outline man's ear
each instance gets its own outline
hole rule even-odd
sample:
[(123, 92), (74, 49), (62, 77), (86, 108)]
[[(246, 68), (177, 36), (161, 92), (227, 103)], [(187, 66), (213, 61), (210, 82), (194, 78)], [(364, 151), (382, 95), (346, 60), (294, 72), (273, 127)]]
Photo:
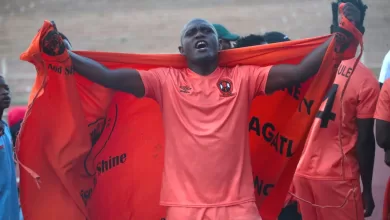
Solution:
[(185, 55), (184, 52), (183, 46), (179, 46), (178, 48), (179, 52), (181, 55)]
[(222, 39), (218, 39), (218, 47), (219, 51), (223, 50), (222, 41)]

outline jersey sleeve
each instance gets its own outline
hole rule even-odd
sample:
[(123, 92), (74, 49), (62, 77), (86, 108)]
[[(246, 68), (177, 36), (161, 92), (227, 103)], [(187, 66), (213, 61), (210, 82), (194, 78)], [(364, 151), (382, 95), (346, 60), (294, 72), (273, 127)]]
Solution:
[(378, 99), (375, 113), (374, 118), (377, 119), (385, 121), (390, 122), (390, 79), (389, 79), (385, 81), (380, 92), (379, 98)]
[(255, 98), (257, 96), (262, 95), (266, 95), (265, 90), (269, 72), (272, 66), (260, 67), (262, 66), (245, 65), (244, 66), (240, 66), (240, 74), (242, 74), (242, 76), (246, 78), (248, 84), (247, 84), (250, 95), (251, 98)]
[(379, 96), (380, 90), (379, 86), (376, 80), (367, 80), (359, 87), (361, 87), (359, 91), (358, 97), (357, 112), (357, 118), (363, 119), (368, 118), (373, 118), (375, 112), (377, 101)]
[(164, 83), (165, 83), (168, 72), (168, 69), (164, 68), (155, 68), (157, 69), (143, 70), (138, 70), (145, 88), (145, 93), (144, 97), (150, 98), (155, 100), (159, 103), (161, 103), (162, 99), (163, 87)]

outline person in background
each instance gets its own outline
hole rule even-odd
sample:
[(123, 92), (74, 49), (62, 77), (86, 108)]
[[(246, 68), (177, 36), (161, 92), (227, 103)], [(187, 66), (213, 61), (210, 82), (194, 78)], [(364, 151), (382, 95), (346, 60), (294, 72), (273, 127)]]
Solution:
[(233, 46), (234, 42), (238, 40), (240, 36), (236, 34), (234, 34), (227, 30), (223, 25), (219, 24), (213, 24), (214, 27), (217, 33), (220, 44), (222, 48), (220, 49), (224, 50), (233, 48)]
[[(10, 128), (10, 134), (11, 132), (13, 146), (15, 146), (16, 142), (17, 136), (20, 130), (22, 122), (24, 118), (27, 108), (26, 106), (16, 106), (18, 107), (13, 107), (9, 109), (8, 114), (8, 124)], [(20, 178), (19, 168), (17, 164), (15, 164), (16, 181), (17, 183), (18, 188), (19, 188)]]
[(22, 122), (26, 112), (27, 108), (26, 106), (18, 106), (14, 107), (11, 107), (8, 112), (8, 122), (10, 129), (12, 137), (13, 142), (14, 146), (16, 143), (16, 139), (20, 129), (21, 125)]
[(241, 37), (236, 41), (235, 48), (239, 48), (253, 46), (267, 44), (267, 43), (262, 35), (250, 34), (250, 35), (242, 37)]
[(281, 42), (290, 41), (290, 38), (286, 35), (280, 32), (274, 31), (270, 31), (272, 32), (266, 32), (263, 36), (263, 37), (267, 43), (277, 43)]
[[(376, 111), (374, 117), (376, 121), (376, 139), (378, 144), (385, 152), (385, 156), (384, 160), (387, 165), (390, 166), (390, 79), (386, 79), (383, 84), (381, 90), (377, 104)], [(390, 219), (390, 176), (387, 183), (386, 190), (384, 196), (384, 201), (382, 219), (386, 220)]]
[[(375, 141), (373, 128), (374, 124), (374, 116), (376, 105), (380, 90), (374, 73), (359, 61), (354, 72), (352, 68), (357, 60), (355, 59), (344, 60), (340, 65), (334, 82), (318, 111), (310, 132), (293, 180), (293, 186), (303, 219), (318, 220), (326, 219), (349, 220), (362, 220), (366, 217), (371, 216), (375, 206), (372, 194), (372, 180), (375, 151)], [(332, 33), (337, 26), (338, 10), (338, 4), (342, 2), (351, 2), (361, 11), (361, 22), (355, 25), (364, 34), (363, 23), (367, 6), (363, 4), (361, 0), (340, 0), (336, 3), (332, 3), (334, 22), (331, 28)], [(363, 190), (361, 194), (360, 179), (362, 180)], [(339, 101), (344, 91), (343, 102)], [(313, 205), (327, 206), (327, 208), (317, 207)], [(347, 81), (350, 82), (344, 92)]]
[(388, 51), (388, 52), (385, 56), (383, 60), (383, 61), (380, 73), (379, 80), (379, 81), (381, 88), (385, 80), (387, 80), (390, 76), (390, 51)]
[[(14, 158), (13, 146), (12, 142), (12, 138), (9, 127), (6, 122), (2, 120), (0, 123), (0, 220), (16, 220), (20, 219), (20, 209), (18, 196), (18, 192), (16, 180), (16, 176)], [(10, 91), (8, 86), (3, 76), (0, 76), (0, 117), (2, 118), (5, 109), (9, 108), (11, 102)]]

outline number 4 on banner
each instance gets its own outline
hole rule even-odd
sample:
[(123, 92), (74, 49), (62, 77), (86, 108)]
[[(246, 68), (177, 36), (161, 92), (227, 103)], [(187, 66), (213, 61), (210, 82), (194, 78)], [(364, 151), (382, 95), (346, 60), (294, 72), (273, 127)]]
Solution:
[(321, 122), (320, 127), (323, 128), (327, 128), (330, 120), (334, 121), (336, 117), (336, 114), (332, 112), (336, 94), (339, 86), (338, 84), (333, 84), (326, 96), (325, 96), (323, 101), (327, 100), (323, 111), (319, 111), (316, 115), (316, 117), (321, 119)]

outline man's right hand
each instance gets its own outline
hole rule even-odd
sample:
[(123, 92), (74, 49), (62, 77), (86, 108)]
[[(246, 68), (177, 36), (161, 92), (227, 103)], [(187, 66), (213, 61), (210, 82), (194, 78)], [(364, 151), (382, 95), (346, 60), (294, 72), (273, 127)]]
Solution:
[(111, 70), (99, 63), (93, 60), (79, 55), (71, 51), (71, 44), (65, 35), (59, 32), (54, 21), (51, 21), (54, 28), (51, 34), (46, 37), (44, 44), (43, 52), (51, 56), (55, 56), (64, 52), (62, 51), (66, 49), (71, 59), (74, 70), (79, 74), (96, 83), (108, 88), (121, 91), (135, 95), (137, 97), (143, 97), (145, 94), (145, 88), (139, 72), (134, 69), (126, 68)]

